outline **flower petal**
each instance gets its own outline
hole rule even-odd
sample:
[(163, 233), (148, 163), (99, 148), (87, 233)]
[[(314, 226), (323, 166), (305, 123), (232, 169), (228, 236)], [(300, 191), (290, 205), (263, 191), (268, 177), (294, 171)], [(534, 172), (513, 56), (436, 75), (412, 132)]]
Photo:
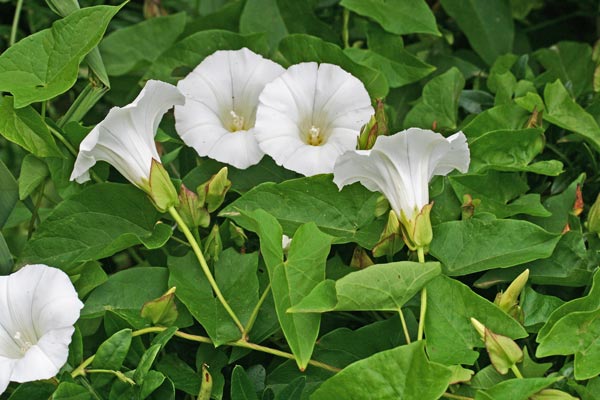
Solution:
[(183, 104), (185, 100), (175, 86), (159, 81), (149, 80), (136, 99), (130, 104), (122, 108), (114, 107), (110, 110), (106, 118), (98, 124), (81, 143), (79, 153), (70, 179), (81, 183), (89, 180), (89, 169), (98, 161), (105, 161), (111, 164), (127, 179), (141, 188), (149, 178), (151, 163), (152, 159), (160, 160), (154, 142), (154, 138), (161, 118), (167, 110), (177, 104)]
[(244, 48), (236, 51), (217, 51), (202, 62), (185, 78), (178, 83), (178, 87), (187, 98), (186, 105), (175, 107), (176, 130), (186, 144), (195, 149), (200, 156), (206, 156), (232, 165), (240, 169), (244, 169), (259, 162), (264, 154), (259, 148), (254, 137), (254, 126), (259, 95), (266, 84), (284, 72), (283, 67)]

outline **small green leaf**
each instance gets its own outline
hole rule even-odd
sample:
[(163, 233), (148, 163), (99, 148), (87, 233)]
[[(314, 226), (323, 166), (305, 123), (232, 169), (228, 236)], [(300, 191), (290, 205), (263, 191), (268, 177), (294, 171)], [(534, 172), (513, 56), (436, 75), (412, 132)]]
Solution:
[(476, 393), (475, 400), (522, 400), (529, 399), (532, 395), (549, 386), (562, 378), (560, 377), (549, 377), (547, 378), (538, 378), (512, 379), (501, 382), (490, 388), (484, 391), (479, 391)]
[(45, 162), (37, 158), (31, 154), (27, 154), (23, 159), (21, 166), (21, 170), (19, 178), (19, 200), (25, 200), (49, 175), (49, 171)]
[(124, 329), (117, 332), (107, 339), (99, 346), (90, 368), (99, 369), (106, 369), (118, 371), (121, 367), (130, 348), (132, 340), (132, 333), (131, 329)]
[(2, 228), (13, 210), (18, 200), (18, 185), (12, 174), (5, 164), (0, 159), (0, 228)]
[(446, 72), (430, 80), (423, 89), (423, 93), (421, 98), (413, 108), (407, 113), (404, 123), (404, 127), (419, 127), (425, 129), (443, 130), (446, 129), (451, 130), (456, 128), (457, 124), (458, 100), (465, 83), (462, 73), (454, 67)]
[(55, 384), (45, 381), (34, 381), (32, 382), (28, 382), (18, 385), (14, 391), (8, 399), (11, 400), (20, 400), (43, 399), (47, 399), (51, 397), (56, 388)]
[(0, 232), (0, 276), (9, 275), (12, 271), (13, 266), (14, 264), (12, 255), (9, 249), (2, 232)]
[(385, 264), (374, 265), (359, 271), (352, 272), (336, 281), (328, 280), (322, 282), (309, 293), (301, 302), (287, 312), (302, 312), (353, 311), (370, 311), (374, 310), (391, 311), (397, 311), (430, 281), (442, 272), (438, 263), (420, 263), (404, 261)]
[(51, 398), (54, 400), (91, 400), (92, 396), (89, 390), (86, 388), (77, 384), (69, 382), (61, 382)]
[(255, 391), (254, 385), (253, 384), (248, 377), (243, 367), (237, 364), (233, 370), (231, 381), (231, 400), (259, 400)]
[(451, 370), (439, 364), (429, 361), (425, 353), (423, 340), (378, 353), (370, 357), (354, 363), (323, 383), (311, 396), (310, 400), (353, 399), (406, 400), (438, 399), (445, 391), (452, 374)]
[(12, 93), (15, 98), (14, 108), (22, 108), (34, 102), (49, 100), (67, 91), (76, 81), (78, 74), (78, 68), (85, 55), (95, 48), (101, 39), (109, 22), (122, 6), (95, 6), (77, 10), (66, 17), (55, 22), (51, 28), (40, 31), (20, 41), (6, 50), (0, 57), (0, 90)]
[(58, 148), (54, 139), (45, 123), (37, 112), (33, 107), (27, 107), (15, 109), (13, 105), (13, 98), (9, 96), (0, 97), (0, 134), (10, 141), (17, 144), (36, 156), (43, 157), (64, 157), (62, 152)]
[(441, 36), (436, 24), (435, 18), (427, 3), (423, 0), (341, 0), (340, 5), (358, 14), (371, 18), (380, 24), (386, 31), (400, 35), (414, 33), (426, 33)]

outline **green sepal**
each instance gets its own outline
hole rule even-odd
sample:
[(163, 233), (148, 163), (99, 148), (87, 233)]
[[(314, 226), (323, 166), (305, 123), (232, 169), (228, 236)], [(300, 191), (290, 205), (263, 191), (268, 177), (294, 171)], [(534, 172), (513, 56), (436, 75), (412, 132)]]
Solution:
[(223, 167), (218, 173), (212, 176), (209, 180), (202, 184), (197, 189), (200, 203), (205, 206), (210, 214), (220, 207), (224, 200), (227, 192), (233, 183), (227, 179), (228, 171), (227, 167)]
[(179, 193), (179, 205), (177, 209), (179, 212), (181, 217), (189, 228), (202, 227), (208, 227), (210, 223), (210, 214), (202, 205), (197, 194), (190, 190), (182, 183)]
[(141, 312), (141, 316), (151, 321), (154, 325), (165, 326), (170, 326), (174, 324), (178, 317), (178, 311), (175, 302), (175, 294), (176, 288), (174, 286), (159, 298), (146, 302), (142, 307)]
[(212, 260), (217, 261), (223, 249), (223, 244), (221, 239), (219, 226), (216, 224), (212, 227), (211, 231), (205, 240), (204, 250), (204, 254), (207, 261)]
[(413, 217), (409, 220), (406, 216), (403, 210), (401, 210), (400, 222), (402, 235), (406, 244), (410, 250), (414, 251), (421, 247), (426, 252), (428, 251), (429, 245), (433, 239), (433, 234), (430, 217), (430, 214), (433, 203), (425, 205), (420, 211), (415, 210)]
[(379, 240), (372, 250), (374, 257), (380, 257), (385, 255), (392, 256), (402, 249), (404, 245), (402, 239), (400, 223), (394, 211), (390, 211), (388, 217), (387, 223), (383, 231), (380, 236)]
[(484, 343), (492, 364), (497, 371), (503, 375), (507, 374), (510, 369), (514, 367), (517, 363), (522, 361), (524, 356), (521, 348), (509, 337), (494, 333), (474, 318), (471, 318), (471, 322), (481, 337)]
[(178, 195), (172, 182), (167, 172), (162, 164), (158, 161), (153, 159), (151, 167), (148, 189), (148, 195), (157, 209), (161, 212), (166, 212), (171, 207), (179, 205)]

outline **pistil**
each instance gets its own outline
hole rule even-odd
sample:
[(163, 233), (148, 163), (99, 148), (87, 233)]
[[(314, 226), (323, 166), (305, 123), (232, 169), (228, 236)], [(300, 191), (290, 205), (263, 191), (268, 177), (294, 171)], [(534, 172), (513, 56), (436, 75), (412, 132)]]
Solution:
[(244, 117), (239, 115), (233, 110), (230, 111), (231, 121), (231, 131), (234, 132), (242, 130), (244, 130), (244, 125), (245, 121)]
[(314, 146), (318, 146), (322, 144), (323, 142), (323, 138), (320, 133), (320, 128), (318, 128), (313, 125), (309, 130), (308, 134), (307, 143), (310, 145)]

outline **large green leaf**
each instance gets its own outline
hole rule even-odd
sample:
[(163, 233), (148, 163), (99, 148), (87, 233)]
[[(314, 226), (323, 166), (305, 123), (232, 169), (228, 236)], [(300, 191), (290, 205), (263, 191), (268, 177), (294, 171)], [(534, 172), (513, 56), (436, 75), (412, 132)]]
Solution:
[(20, 108), (36, 102), (50, 99), (65, 92), (74, 84), (77, 78), (79, 64), (88, 52), (96, 47), (103, 35), (110, 20), (119, 10), (121, 6), (95, 6), (81, 9), (54, 23), (51, 28), (43, 30), (25, 38), (9, 48), (0, 57), (0, 91), (11, 92), (15, 98), (14, 106)]
[(324, 232), (334, 237), (334, 243), (355, 242), (366, 248), (372, 248), (377, 242), (383, 227), (383, 222), (374, 220), (375, 208), (379, 194), (370, 192), (359, 184), (349, 186), (340, 191), (332, 181), (330, 175), (320, 175), (290, 180), (279, 184), (267, 183), (258, 186), (227, 206), (221, 211), (220, 216), (229, 217), (242, 226), (247, 227), (253, 224), (243, 215), (243, 211), (262, 209), (275, 216), (283, 228), (283, 233), (291, 237), (302, 223), (313, 222)]
[(456, 128), (457, 124), (458, 100), (465, 83), (462, 73), (454, 67), (446, 72), (434, 78), (425, 85), (421, 99), (417, 103), (409, 112), (406, 116), (404, 123), (404, 127), (416, 127), (439, 130), (447, 129), (451, 130)]
[(475, 318), (494, 332), (514, 339), (526, 337), (527, 333), (518, 322), (487, 300), (473, 292), (469, 287), (458, 281), (442, 275), (431, 281), (427, 286), (427, 312), (425, 322), (425, 332), (427, 340), (427, 350), (431, 360), (448, 365), (461, 364), (473, 364), (480, 354), (472, 349), (484, 347), (484, 344), (476, 330), (472, 326), (470, 318)]
[(434, 238), (430, 248), (430, 253), (441, 262), (445, 273), (449, 275), (463, 275), (495, 268), (505, 268), (510, 267), (550, 256), (561, 236), (557, 234), (549, 233), (536, 225), (522, 220), (504, 220), (476, 218), (472, 218), (467, 220), (446, 222), (434, 227)]
[(545, 378), (512, 379), (501, 382), (486, 390), (477, 392), (474, 400), (526, 400), (531, 398), (531, 396), (548, 387), (560, 379), (556, 377), (549, 377)]
[(322, 384), (313, 394), (310, 400), (351, 399), (406, 400), (436, 400), (445, 392), (452, 374), (450, 369), (428, 360), (424, 350), (424, 341), (414, 343), (378, 353), (368, 358), (355, 362)]
[(58, 148), (54, 139), (45, 123), (35, 109), (28, 107), (14, 109), (13, 98), (9, 96), (0, 97), (0, 134), (10, 141), (17, 144), (36, 156), (43, 157), (64, 157), (62, 152)]
[(195, 33), (177, 42), (167, 50), (160, 55), (145, 74), (144, 79), (156, 79), (165, 81), (171, 83), (175, 83), (180, 79), (184, 77), (205, 58), (218, 50), (236, 50), (246, 47), (260, 54), (265, 54), (267, 51), (267, 46), (262, 35), (258, 34), (246, 35), (242, 35), (227, 31), (221, 30), (208, 30)]
[(104, 283), (93, 290), (85, 303), (85, 306), (81, 313), (82, 317), (87, 317), (92, 318), (100, 316), (107, 310), (132, 310), (138, 315), (143, 304), (148, 301), (156, 299), (166, 292), (167, 288), (168, 271), (164, 268), (150, 267), (138, 267), (121, 271), (110, 276)]
[(1, 229), (4, 225), (16, 204), (19, 199), (18, 192), (18, 184), (10, 171), (0, 159), (0, 227)]
[(492, 65), (497, 57), (511, 51), (514, 37), (514, 26), (510, 6), (508, 0), (487, 0), (483, 2), (476, 0), (442, 0), (441, 4), (444, 9), (457, 23), (466, 36), (473, 49), (478, 53), (487, 64)]
[(262, 210), (247, 212), (247, 216), (252, 219), (253, 225), (250, 229), (258, 233), (261, 243), (261, 251), (268, 269), (272, 292), (279, 321), (286, 338), (298, 365), (301, 370), (305, 369), (312, 354), (319, 330), (320, 322), (320, 314), (299, 314), (287, 313), (288, 309), (296, 305), (320, 283), (325, 279), (325, 263), (330, 250), (332, 237), (320, 231), (314, 223), (308, 223), (300, 226), (295, 233), (285, 261), (281, 244), (282, 236), (282, 228), (274, 217)]
[[(170, 271), (169, 287), (177, 287), (176, 295), (186, 306), (194, 317), (205, 329), (210, 337), (217, 346), (241, 338), (240, 331), (215, 295), (194, 254), (190, 251), (185, 257), (170, 257), (168, 263)], [(258, 280), (256, 276), (258, 253), (240, 254), (231, 248), (221, 253), (214, 267), (215, 271), (215, 279), (223, 295), (242, 323), (246, 324), (258, 299)]]
[(515, 99), (516, 103), (529, 111), (533, 111), (534, 107), (538, 111), (543, 111), (543, 119), (564, 129), (574, 132), (593, 145), (596, 150), (600, 151), (600, 127), (592, 115), (575, 102), (561, 82), (558, 80), (553, 83), (547, 84), (544, 90), (544, 101), (536, 94), (529, 92), (526, 96)]
[(136, 68), (145, 67), (158, 58), (162, 52), (170, 48), (184, 30), (186, 19), (185, 13), (180, 13), (169, 16), (149, 19), (134, 25), (116, 30), (102, 40), (99, 46), (108, 74), (112, 76), (117, 76), (125, 74)]
[(378, 22), (385, 30), (399, 35), (413, 33), (427, 33), (440, 36), (440, 32), (438, 31), (434, 15), (428, 5), (424, 0), (343, 0), (339, 3), (344, 7), (363, 16), (369, 17)]
[(159, 248), (168, 240), (173, 231), (167, 224), (157, 223), (160, 215), (143, 192), (131, 185), (108, 183), (93, 185), (59, 204), (41, 224), (21, 254), (20, 263), (43, 263), (67, 268), (81, 262), (100, 259), (114, 254), (133, 245), (142, 244), (149, 248)]
[(326, 280), (322, 282), (305, 298), (288, 312), (316, 312), (339, 311), (370, 311), (374, 310), (391, 311), (397, 311), (425, 285), (442, 272), (438, 263), (430, 263), (422, 264), (414, 262), (404, 261), (385, 264), (373, 265), (365, 269), (351, 273), (336, 281)]
[(530, 114), (521, 107), (514, 104), (504, 104), (488, 109), (477, 115), (464, 126), (462, 130), (470, 141), (491, 131), (502, 130), (514, 130), (521, 129), (526, 123)]
[(600, 373), (600, 365), (597, 361), (600, 357), (600, 294), (600, 270), (595, 273), (593, 285), (587, 296), (569, 302), (556, 309), (550, 316), (546, 324), (542, 327), (536, 340), (539, 344), (535, 355), (542, 358), (551, 355), (575, 355), (575, 378), (579, 380), (591, 379)]
[(282, 39), (279, 45), (279, 57), (286, 67), (297, 63), (306, 62), (331, 63), (339, 66), (362, 81), (370, 95), (375, 98), (381, 98), (385, 97), (389, 89), (385, 76), (378, 69), (374, 69), (356, 62), (346, 55), (340, 47), (334, 44), (313, 36), (302, 34), (293, 34)]

